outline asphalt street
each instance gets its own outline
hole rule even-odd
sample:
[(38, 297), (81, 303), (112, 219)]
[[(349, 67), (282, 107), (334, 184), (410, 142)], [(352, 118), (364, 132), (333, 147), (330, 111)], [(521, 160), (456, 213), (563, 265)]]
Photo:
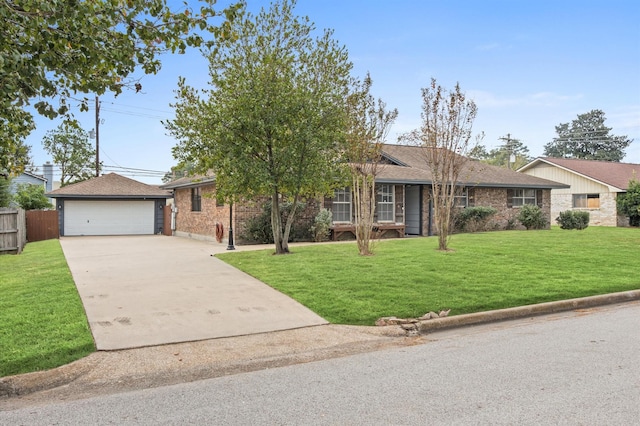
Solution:
[(11, 411), (0, 411), (0, 424), (23, 425), (64, 424), (225, 424), (331, 425), (515, 424), (637, 424), (640, 415), (640, 302), (622, 304), (438, 332), (429, 334), (423, 344), (206, 380), (184, 384), (52, 404), (42, 404)]

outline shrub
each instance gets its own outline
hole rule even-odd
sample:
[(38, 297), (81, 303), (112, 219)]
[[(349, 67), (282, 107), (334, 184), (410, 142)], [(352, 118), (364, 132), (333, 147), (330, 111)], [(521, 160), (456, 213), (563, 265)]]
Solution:
[(588, 227), (589, 221), (589, 216), (590, 216), (588, 211), (577, 211), (567, 210), (569, 211), (560, 212), (558, 217), (556, 218), (556, 222), (560, 225), (561, 229), (565, 229), (568, 230), (573, 229), (582, 230)]
[(12, 200), (12, 196), (10, 190), (10, 184), (11, 182), (9, 178), (4, 176), (5, 175), (0, 174), (0, 207), (9, 207)]
[(497, 210), (495, 208), (478, 206), (479, 207), (470, 207), (462, 209), (456, 214), (455, 221), (455, 228), (462, 231), (474, 232), (487, 230), (487, 223), (492, 216), (496, 214)]
[[(263, 244), (269, 244), (274, 243), (271, 222), (271, 203), (269, 202), (263, 206), (263, 212), (259, 215), (249, 220), (243, 233), (242, 238), (252, 242)], [(303, 223), (295, 219), (289, 235), (289, 242), (296, 241), (309, 241), (311, 237), (309, 230), (310, 226), (309, 223)], [(281, 205), (281, 219), (284, 226), (293, 206), (292, 202), (283, 202)], [(306, 207), (306, 203), (298, 202), (296, 210), (296, 216)]]
[(541, 209), (536, 205), (525, 205), (521, 207), (517, 218), (527, 230), (536, 229), (542, 229), (546, 228), (547, 224), (546, 219)]
[(17, 204), (24, 210), (28, 210), (51, 209), (53, 206), (45, 195), (44, 186), (26, 183), (22, 183), (17, 186), (17, 191), (14, 197)]
[(324, 208), (315, 216), (314, 223), (311, 227), (310, 230), (312, 236), (316, 242), (327, 241), (329, 238), (330, 233), (330, 229), (332, 222), (332, 212)]
[(630, 226), (640, 226), (640, 182), (634, 177), (629, 182), (627, 192), (617, 196), (617, 206), (618, 214), (627, 216), (629, 219)]

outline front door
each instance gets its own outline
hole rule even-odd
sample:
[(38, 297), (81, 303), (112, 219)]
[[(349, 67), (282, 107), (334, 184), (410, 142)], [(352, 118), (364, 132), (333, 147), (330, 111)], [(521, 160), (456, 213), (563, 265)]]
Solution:
[(421, 185), (407, 185), (405, 188), (406, 199), (405, 214), (405, 233), (409, 235), (421, 235), (421, 210), (420, 206), (421, 202)]

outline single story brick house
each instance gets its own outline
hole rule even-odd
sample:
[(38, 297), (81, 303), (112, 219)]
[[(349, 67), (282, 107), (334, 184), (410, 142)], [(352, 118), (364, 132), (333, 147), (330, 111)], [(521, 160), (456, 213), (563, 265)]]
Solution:
[(168, 199), (172, 197), (172, 192), (112, 173), (111, 173), (60, 188), (45, 195), (56, 198), (56, 208), (59, 213), (59, 230), (61, 236), (100, 235), (150, 235), (163, 233), (163, 211)]
[(590, 212), (590, 225), (613, 226), (629, 226), (628, 218), (617, 214), (616, 200), (618, 195), (627, 192), (629, 181), (633, 178), (640, 179), (640, 164), (574, 159), (539, 157), (518, 170), (521, 173), (566, 184), (565, 188), (553, 188), (551, 192), (551, 216), (554, 220), (562, 211), (573, 210), (585, 210)]
[[(376, 181), (378, 197), (375, 218), (375, 227), (381, 236), (430, 235), (434, 234), (430, 193), (432, 181), (431, 174), (423, 159), (421, 147), (385, 144)], [(519, 207), (526, 204), (535, 204), (541, 207), (546, 216), (550, 220), (550, 196), (552, 188), (567, 188), (564, 184), (469, 160), (460, 176), (461, 192), (455, 203), (459, 208), (482, 206), (495, 208), (494, 227), (498, 229), (513, 226)], [(215, 176), (195, 176), (182, 178), (162, 186), (173, 191), (175, 207), (174, 235), (215, 241), (217, 229), (222, 226), (224, 230), (223, 238), (227, 238), (227, 230), (229, 223), (229, 206), (217, 202), (215, 198)], [(311, 220), (323, 206), (333, 212), (334, 239), (352, 238), (353, 210), (350, 188), (336, 189), (333, 197), (316, 200), (307, 200), (306, 209), (298, 214)], [(267, 199), (241, 202), (233, 205), (233, 223), (234, 235), (238, 244), (247, 243), (242, 238), (243, 230), (249, 220), (262, 212), (262, 206)]]

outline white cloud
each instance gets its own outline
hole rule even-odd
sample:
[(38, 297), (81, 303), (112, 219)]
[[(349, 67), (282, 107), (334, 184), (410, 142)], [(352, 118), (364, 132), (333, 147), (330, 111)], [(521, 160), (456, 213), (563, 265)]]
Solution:
[(531, 94), (527, 94), (517, 97), (501, 97), (490, 92), (475, 90), (471, 90), (467, 92), (467, 96), (475, 101), (478, 106), (493, 108), (516, 106), (556, 106), (568, 102), (581, 99), (583, 96), (582, 94), (568, 95), (562, 95), (551, 92), (540, 92)]

